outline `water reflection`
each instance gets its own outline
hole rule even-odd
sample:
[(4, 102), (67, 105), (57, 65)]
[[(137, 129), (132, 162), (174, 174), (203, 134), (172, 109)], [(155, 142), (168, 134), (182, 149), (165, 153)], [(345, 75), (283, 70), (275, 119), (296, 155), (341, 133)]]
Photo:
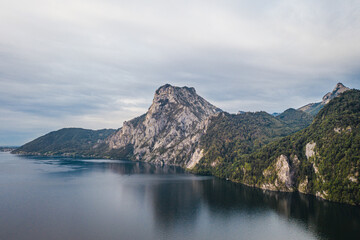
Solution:
[[(352, 206), (327, 202), (319, 200), (314, 197), (296, 193), (279, 193), (260, 190), (210, 177), (195, 176), (186, 173), (180, 168), (167, 166), (161, 167), (143, 163), (125, 161), (55, 158), (22, 157), (12, 156), (15, 160), (27, 161), (27, 171), (32, 167), (34, 171), (29, 175), (39, 178), (39, 182), (48, 181), (49, 185), (42, 197), (48, 197), (47, 192), (54, 189), (54, 182), (68, 180), (68, 184), (61, 188), (57, 194), (75, 198), (68, 202), (79, 201), (82, 205), (72, 212), (74, 219), (82, 219), (83, 215), (96, 210), (96, 217), (92, 218), (94, 231), (98, 232), (108, 228), (118, 221), (123, 228), (111, 228), (114, 237), (120, 234), (139, 239), (164, 239), (169, 238), (215, 239), (221, 237), (227, 239), (238, 239), (240, 235), (246, 239), (268, 239), (289, 236), (293, 239), (357, 239), (360, 234), (360, 208)], [(61, 216), (62, 207), (69, 207), (62, 202), (57, 203), (58, 209), (49, 209)], [(89, 236), (82, 232), (76, 234), (80, 238), (89, 237), (93, 230), (86, 228)], [(136, 223), (141, 224), (142, 234), (136, 230)], [(31, 216), (31, 204), (26, 210)], [(0, 176), (5, 176), (4, 172), (0, 172)], [(6, 164), (3, 169), (10, 168)], [(7, 192), (9, 188), (2, 188)], [(269, 232), (274, 235), (267, 236)]]
[[(185, 177), (175, 176), (166, 178), (167, 184), (150, 184), (148, 191), (151, 195), (153, 209), (157, 223), (160, 227), (169, 228), (185, 218), (186, 225), (193, 225), (199, 212), (199, 208), (204, 201), (212, 212), (224, 217), (240, 213), (253, 214), (260, 214), (269, 210), (273, 211), (290, 221), (296, 221), (303, 225), (303, 227), (327, 239), (350, 239), (360, 237), (360, 209), (357, 207), (320, 200), (314, 197), (298, 193), (283, 193), (260, 190), (214, 178), (204, 177), (194, 177), (191, 175)], [(116, 162), (108, 162), (104, 167), (118, 174), (124, 175), (129, 174), (154, 174), (158, 175), (165, 174), (169, 175), (176, 174), (184, 174), (183, 170), (176, 167), (168, 166), (162, 167), (141, 163), (135, 163), (119, 164)]]
[[(313, 231), (315, 235), (327, 239), (356, 239), (360, 234), (360, 209), (356, 207), (328, 202), (316, 199), (316, 198), (297, 193), (279, 193), (259, 190), (236, 184), (224, 181), (215, 179), (208, 181), (199, 181), (195, 180), (188, 183), (161, 185), (153, 185), (150, 192), (153, 193), (153, 204), (156, 221), (162, 227), (167, 227), (176, 224), (179, 219), (190, 219), (194, 222), (199, 213), (198, 209), (202, 201), (206, 202), (212, 213), (224, 219), (237, 214), (256, 215), (264, 214), (270, 210), (275, 212), (289, 221), (295, 221), (299, 223), (308, 231)], [(186, 222), (191, 225), (193, 222)]]

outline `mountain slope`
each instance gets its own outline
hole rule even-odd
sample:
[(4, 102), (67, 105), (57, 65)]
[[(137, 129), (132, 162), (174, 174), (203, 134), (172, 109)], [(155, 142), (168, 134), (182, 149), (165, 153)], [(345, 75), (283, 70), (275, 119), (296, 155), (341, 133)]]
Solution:
[(200, 139), (206, 134), (209, 124), (212, 126), (206, 138), (210, 142), (216, 142), (224, 136), (228, 136), (230, 151), (236, 142), (249, 149), (248, 153), (279, 137), (288, 135), (310, 124), (312, 118), (303, 112), (292, 109), (288, 110), (276, 117), (270, 115), (264, 112), (254, 113), (245, 113), (237, 115), (220, 114), (222, 111), (205, 100), (197, 94), (194, 88), (182, 87), (176, 87), (166, 84), (158, 89), (155, 93), (152, 105), (146, 113), (129, 121), (124, 122), (123, 127), (117, 130), (110, 130), (103, 136), (97, 136), (95, 131), (78, 129), (63, 129), (46, 135), (26, 144), (14, 153), (45, 155), (77, 155), (101, 158), (128, 158), (136, 160), (165, 164), (179, 165), (188, 168), (193, 168), (205, 154), (212, 155), (212, 153)]
[(124, 123), (123, 127), (117, 130), (100, 130), (96, 131), (76, 128), (68, 128), (49, 133), (24, 145), (13, 152), (21, 154), (79, 156), (105, 158), (125, 158), (162, 164), (179, 165), (197, 173), (210, 174), (248, 185), (276, 191), (298, 191), (311, 194), (334, 201), (360, 204), (360, 186), (359, 182), (360, 154), (360, 90), (347, 90), (341, 87), (326, 97), (322, 108), (315, 118), (303, 111), (293, 109), (289, 109), (275, 117), (265, 112), (230, 114), (223, 112), (196, 94), (195, 89), (186, 87), (175, 87), (167, 84), (159, 88), (147, 113)]
[(305, 112), (291, 108), (289, 108), (282, 113), (276, 116), (276, 119), (278, 119), (287, 124), (288, 127), (292, 129), (292, 132), (295, 132), (304, 128), (310, 125), (313, 120), (313, 116)]
[(107, 152), (104, 154), (109, 157), (120, 157), (124, 156), (143, 161), (159, 163), (163, 164), (186, 165), (191, 165), (193, 161), (198, 161), (200, 154), (196, 152), (198, 141), (206, 129), (209, 117), (221, 111), (220, 109), (212, 105), (197, 94), (194, 88), (182, 87), (175, 87), (168, 84), (159, 88), (156, 92), (151, 106), (146, 114), (140, 117), (124, 123), (122, 128), (108, 138), (105, 143), (108, 147)]
[(311, 103), (299, 108), (298, 110), (303, 111), (310, 114), (314, 116), (329, 102), (340, 94), (346, 91), (350, 90), (350, 89), (346, 87), (341, 83), (337, 83), (337, 84), (333, 90), (332, 92), (328, 92), (328, 93), (324, 95), (321, 102), (315, 103)]
[(12, 152), (18, 154), (41, 155), (55, 155), (78, 156), (83, 156), (81, 155), (91, 156), (94, 152), (93, 146), (100, 141), (104, 140), (111, 134), (116, 131), (112, 129), (92, 130), (77, 128), (65, 128), (57, 131), (53, 131), (26, 144), (18, 148)]
[[(303, 130), (266, 145), (250, 154), (238, 154), (234, 160), (225, 164), (217, 171), (211, 171), (218, 176), (249, 185), (271, 190), (284, 191), (298, 191), (315, 195), (325, 199), (360, 205), (360, 186), (359, 182), (360, 160), (360, 90), (350, 90), (331, 100), (318, 114), (311, 125)], [(201, 159), (199, 166), (203, 163)]]
[(275, 140), (293, 133), (307, 126), (309, 126), (313, 118), (306, 113), (293, 109), (288, 109), (283, 113), (275, 117), (265, 112), (257, 112), (255, 113), (249, 112), (241, 114), (234, 114), (222, 113), (211, 118), (206, 132), (200, 140), (201, 149), (204, 155), (199, 164), (191, 170), (196, 173), (209, 174), (221, 176), (224, 166), (237, 160), (239, 156), (250, 154), (256, 150)]

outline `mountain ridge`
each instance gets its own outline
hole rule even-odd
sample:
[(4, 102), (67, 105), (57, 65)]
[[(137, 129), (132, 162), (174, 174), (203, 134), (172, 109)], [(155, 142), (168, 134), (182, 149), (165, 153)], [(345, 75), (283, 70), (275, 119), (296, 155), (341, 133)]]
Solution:
[(50, 132), (12, 151), (12, 153), (18, 154), (35, 155), (46, 155), (51, 156), (55, 155), (72, 156), (89, 156), (89, 152), (91, 152), (94, 145), (100, 141), (105, 139), (111, 134), (117, 130), (113, 129), (108, 129), (94, 130), (79, 128), (73, 128), (65, 128), (55, 131)]
[(324, 95), (321, 102), (311, 103), (310, 103), (299, 108), (298, 109), (298, 110), (303, 111), (310, 114), (314, 116), (329, 102), (340, 94), (346, 91), (350, 90), (350, 88), (346, 87), (341, 83), (337, 83), (335, 87), (332, 91), (333, 92), (328, 92), (328, 93)]
[[(145, 114), (125, 122), (121, 128), (95, 131), (91, 130), (71, 128), (62, 129), (49, 133), (22, 146), (13, 152), (18, 154), (75, 156), (118, 159), (127, 158), (132, 160), (149, 162), (157, 164), (177, 165), (199, 174), (209, 174), (248, 185), (274, 191), (299, 191), (315, 195), (328, 200), (358, 204), (357, 196), (346, 194), (346, 198), (342, 199), (327, 188), (313, 181), (322, 170), (319, 165), (311, 165), (308, 158), (303, 157), (312, 155), (322, 143), (310, 139), (300, 141), (302, 135), (306, 136), (309, 126), (319, 126), (310, 131), (320, 134), (321, 124), (326, 124), (328, 118), (324, 113), (329, 111), (335, 102), (340, 109), (337, 113), (339, 118), (335, 122), (346, 121), (347, 111), (354, 106), (346, 105), (346, 101), (350, 101), (357, 106), (356, 99), (343, 97), (349, 92), (357, 96), (359, 90), (351, 90), (338, 84), (332, 92), (325, 95), (323, 99), (324, 103), (313, 121), (313, 116), (304, 111), (291, 108), (275, 116), (262, 111), (258, 112), (240, 112), (236, 114), (231, 114), (223, 111), (210, 103), (197, 94), (194, 88), (184, 87), (177, 87), (167, 84), (162, 86), (155, 91), (153, 102)], [(350, 131), (346, 126), (338, 126), (330, 131), (340, 133)], [(359, 181), (357, 170), (348, 179)], [(352, 128), (356, 140), (358, 135), (356, 123)], [(290, 145), (294, 141), (298, 143), (300, 149), (292, 150), (296, 145)], [(345, 101), (342, 106), (338, 101)], [(340, 141), (337, 146), (343, 146)], [(339, 185), (344, 186), (345, 182)], [(310, 171), (310, 175), (305, 174)]]
[(268, 190), (289, 192), (298, 191), (307, 194), (311, 194), (323, 199), (356, 205), (360, 205), (360, 96), (360, 90), (350, 90), (344, 92), (324, 106), (317, 115), (311, 125), (299, 131), (265, 145), (248, 154), (239, 153), (239, 148), (232, 149), (234, 156), (231, 161), (215, 164), (217, 158), (214, 156), (212, 161), (201, 160), (193, 172), (207, 173), (239, 183)]
[[(121, 156), (123, 152), (128, 156), (136, 160), (151, 162), (162, 164), (184, 165), (191, 166), (194, 162), (198, 161), (199, 154), (196, 150), (198, 140), (205, 130), (210, 116), (223, 111), (211, 104), (197, 94), (194, 88), (184, 87), (177, 87), (167, 84), (160, 87), (156, 90), (152, 103), (147, 112), (136, 120), (136, 124), (134, 124), (135, 119), (124, 122), (123, 127), (107, 139), (105, 142), (109, 147), (108, 149), (109, 157), (116, 156)], [(128, 147), (129, 151), (123, 151)]]

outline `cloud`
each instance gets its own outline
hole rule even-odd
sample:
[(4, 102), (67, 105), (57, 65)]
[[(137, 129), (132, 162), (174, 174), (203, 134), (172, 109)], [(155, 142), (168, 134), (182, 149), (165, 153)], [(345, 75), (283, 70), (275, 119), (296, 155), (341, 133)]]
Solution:
[[(244, 1), (129, 1), (71, 0), (55, 1), (35, 0), (31, 1), (15, 0), (0, 2), (0, 97), (1, 113), (7, 117), (0, 117), (2, 139), (0, 144), (6, 144), (6, 137), (23, 132), (32, 132), (34, 137), (41, 133), (63, 127), (72, 126), (99, 128), (121, 128), (122, 122), (143, 113), (151, 103), (154, 91), (161, 85), (167, 83), (182, 86), (194, 86), (198, 93), (222, 109), (232, 112), (240, 110), (264, 110), (270, 112), (280, 112), (289, 107), (298, 107), (310, 102), (317, 101), (339, 81), (352, 88), (360, 88), (360, 26), (359, 1), (309, 1), (266, 0)], [(22, 145), (21, 137), (17, 137), (14, 143)]]

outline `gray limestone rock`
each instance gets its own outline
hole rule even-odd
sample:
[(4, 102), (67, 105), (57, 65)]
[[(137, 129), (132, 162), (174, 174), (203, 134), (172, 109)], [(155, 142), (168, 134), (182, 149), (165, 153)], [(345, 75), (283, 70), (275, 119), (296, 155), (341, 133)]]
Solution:
[(194, 88), (182, 87), (175, 87), (168, 84), (159, 88), (156, 92), (151, 106), (146, 114), (130, 121), (124, 122), (123, 127), (108, 138), (105, 142), (112, 151), (121, 150), (130, 145), (133, 150), (132, 154), (134, 159), (148, 162), (161, 163), (184, 166), (190, 168), (194, 167), (201, 158), (203, 154), (198, 145), (200, 137), (204, 134), (210, 121), (208, 118), (222, 111), (208, 102), (197, 94)]

